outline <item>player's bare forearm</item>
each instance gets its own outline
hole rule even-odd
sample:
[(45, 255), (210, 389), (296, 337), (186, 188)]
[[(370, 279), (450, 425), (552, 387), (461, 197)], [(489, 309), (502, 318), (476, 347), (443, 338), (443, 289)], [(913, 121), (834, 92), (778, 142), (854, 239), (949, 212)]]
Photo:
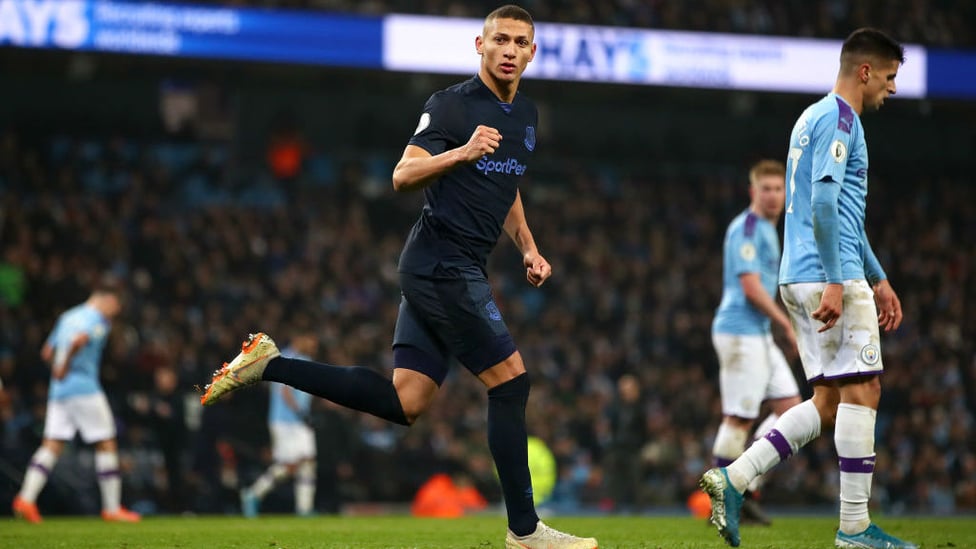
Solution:
[(903, 319), (903, 312), (901, 307), (900, 300), (887, 279), (882, 279), (873, 286), (876, 304), (878, 309), (878, 316), (879, 326), (885, 331), (889, 331), (896, 330), (900, 325)]
[(461, 146), (432, 156), (427, 150), (415, 145), (408, 145), (393, 172), (393, 186), (397, 192), (421, 189), (429, 185), (442, 175), (462, 164), (474, 162), (484, 156), (493, 154), (498, 147), (502, 138), (497, 129), (486, 126), (478, 125), (472, 134), (468, 142)]
[(437, 155), (432, 155), (420, 147), (408, 145), (402, 157), (394, 169), (392, 179), (394, 190), (398, 192), (405, 192), (422, 189), (426, 187), (442, 175), (453, 169), (463, 162), (463, 157), (459, 154), (457, 149), (446, 151)]
[(844, 289), (843, 284), (835, 283), (827, 283), (821, 296), (820, 305), (811, 315), (811, 317), (825, 324), (817, 332), (823, 332), (832, 328), (840, 317), (843, 311), (843, 293)]
[(504, 223), (504, 228), (506, 232), (521, 252), (523, 257), (523, 264), (526, 268), (526, 277), (529, 283), (537, 287), (541, 286), (552, 274), (551, 264), (539, 253), (533, 237), (525, 218), (524, 210), (519, 192), (517, 192), (516, 197)]
[(41, 352), (41, 357), (43, 361), (50, 364), (52, 362), (54, 354), (54, 348), (49, 344), (45, 343), (42, 347)]
[(747, 299), (751, 304), (774, 323), (787, 331), (791, 330), (791, 325), (788, 318), (785, 313), (762, 285), (759, 273), (746, 273), (739, 276), (740, 284)]
[(504, 222), (504, 230), (509, 236), (523, 255), (538, 252), (533, 236), (528, 226), (525, 215), (523, 206), (520, 195), (518, 190), (515, 199)]
[(78, 351), (88, 343), (89, 339), (87, 334), (82, 333), (75, 336), (63, 357), (57, 357), (56, 363), (52, 363), (52, 375), (59, 380), (64, 378), (67, 374), (70, 368), (71, 361)]
[(282, 386), (280, 390), (286, 406), (294, 412), (300, 414), (300, 410), (292, 392), (292, 389), (286, 386)]

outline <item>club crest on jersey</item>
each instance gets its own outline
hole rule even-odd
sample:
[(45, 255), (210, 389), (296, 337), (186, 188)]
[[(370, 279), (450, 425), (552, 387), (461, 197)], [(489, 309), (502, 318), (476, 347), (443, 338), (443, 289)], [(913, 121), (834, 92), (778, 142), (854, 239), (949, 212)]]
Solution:
[(754, 245), (749, 242), (745, 242), (740, 248), (740, 256), (743, 260), (748, 261), (753, 261), (756, 257), (757, 251)]
[(535, 128), (532, 126), (527, 126), (525, 131), (525, 135), (524, 142), (526, 148), (530, 151), (534, 151), (536, 141)]
[(501, 314), (497, 306), (494, 301), (489, 301), (485, 306), (486, 311), (490, 320), (497, 321), (503, 320)]
[(878, 363), (880, 359), (880, 352), (878, 347), (873, 344), (863, 346), (860, 352), (860, 359), (867, 365), (872, 366)]
[(839, 140), (835, 140), (830, 146), (830, 150), (835, 162), (840, 163), (846, 159), (847, 155), (847, 147), (843, 142)]

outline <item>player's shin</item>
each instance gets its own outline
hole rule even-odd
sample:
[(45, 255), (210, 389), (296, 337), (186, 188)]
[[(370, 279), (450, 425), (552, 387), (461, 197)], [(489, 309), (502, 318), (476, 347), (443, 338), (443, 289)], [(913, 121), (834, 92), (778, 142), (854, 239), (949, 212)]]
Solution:
[(301, 516), (308, 516), (313, 512), (314, 505), (316, 482), (316, 461), (306, 460), (299, 465), (295, 478), (295, 501), (296, 513)]
[(741, 455), (745, 448), (748, 437), (748, 430), (736, 426), (730, 425), (727, 421), (723, 421), (719, 426), (713, 446), (713, 461), (715, 466), (720, 467), (724, 467), (730, 464)]
[(509, 529), (517, 535), (522, 536), (532, 533), (536, 528), (538, 517), (535, 511), (528, 463), (527, 432), (525, 421), (525, 409), (530, 387), (528, 374), (523, 374), (488, 390), (488, 441), (502, 487), (509, 523)]
[(118, 453), (114, 451), (97, 451), (95, 454), (95, 467), (102, 500), (102, 512), (115, 513), (119, 511), (121, 504), (121, 482)]
[(745, 491), (752, 479), (764, 473), (780, 462), (786, 460), (802, 447), (819, 435), (821, 431), (821, 421), (819, 412), (811, 400), (807, 400), (785, 412), (766, 435), (752, 444), (735, 462), (728, 466), (727, 472), (732, 485), (740, 492)]
[(45, 446), (41, 446), (32, 457), (25, 475), (22, 487), (18, 496), (23, 500), (33, 504), (36, 500), (38, 495), (46, 483), (49, 475), (54, 466), (57, 462), (58, 456), (56, 455)]
[(840, 477), (840, 531), (851, 534), (863, 531), (870, 525), (868, 506), (875, 462), (874, 433), (877, 411), (865, 406), (841, 403), (838, 407), (834, 438), (839, 461)]

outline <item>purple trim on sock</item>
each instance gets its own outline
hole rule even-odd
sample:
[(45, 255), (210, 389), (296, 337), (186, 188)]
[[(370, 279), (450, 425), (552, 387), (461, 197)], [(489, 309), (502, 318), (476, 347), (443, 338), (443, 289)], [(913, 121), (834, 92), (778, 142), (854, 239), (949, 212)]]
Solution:
[(715, 456), (713, 459), (713, 463), (715, 467), (726, 467), (731, 464), (734, 460), (726, 458)]
[(100, 479), (109, 477), (118, 476), (120, 475), (120, 471), (117, 469), (114, 470), (98, 471), (96, 476)]
[(50, 470), (42, 464), (35, 462), (31, 461), (30, 466), (38, 470), (44, 474), (45, 476), (49, 476), (50, 474)]
[(870, 474), (874, 472), (875, 464), (875, 455), (866, 457), (850, 458), (839, 457), (839, 468), (841, 472), (854, 473), (865, 473)]
[(763, 438), (770, 442), (777, 451), (781, 461), (787, 460), (792, 454), (792, 450), (790, 444), (778, 430), (772, 428)]

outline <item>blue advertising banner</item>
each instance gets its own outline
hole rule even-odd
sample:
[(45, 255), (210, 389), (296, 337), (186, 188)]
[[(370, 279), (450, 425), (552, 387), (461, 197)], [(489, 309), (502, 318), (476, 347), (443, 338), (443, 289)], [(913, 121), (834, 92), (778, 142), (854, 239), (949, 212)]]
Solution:
[(964, 98), (976, 99), (976, 53), (951, 50), (928, 49), (928, 97)]
[[(0, 47), (38, 48), (369, 68), (412, 72), (472, 74), (480, 63), (474, 48), (474, 37), (481, 32), (482, 20), (395, 14), (371, 17), (311, 11), (245, 8), (213, 5), (107, 0), (0, 0)], [(540, 23), (536, 27), (537, 56), (526, 72), (527, 77), (573, 81), (807, 93), (822, 93), (830, 89), (835, 79), (840, 41)], [(976, 53), (925, 48), (915, 45), (906, 45), (907, 61), (898, 74), (899, 96), (976, 98)]]
[(382, 67), (382, 18), (305, 12), (294, 10), (269, 10), (152, 2), (141, 3), (100, 0), (0, 0), (0, 46), (9, 46), (193, 57), (377, 68)]

